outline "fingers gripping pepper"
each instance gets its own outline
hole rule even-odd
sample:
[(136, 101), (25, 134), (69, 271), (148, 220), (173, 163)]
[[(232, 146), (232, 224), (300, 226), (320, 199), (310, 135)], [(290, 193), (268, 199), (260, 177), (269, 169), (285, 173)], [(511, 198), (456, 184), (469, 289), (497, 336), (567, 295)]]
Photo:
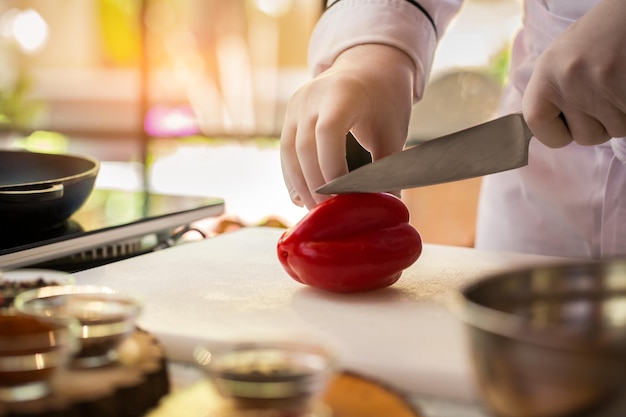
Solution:
[(336, 196), (320, 204), (307, 213), (297, 224), (282, 235), (277, 244), (277, 255), (283, 267), (293, 279), (304, 284), (332, 292), (347, 293), (373, 290), (393, 285), (400, 277), (403, 270), (414, 263), (421, 256), (422, 246), (421, 237), (415, 228), (409, 224), (409, 211), (399, 198), (387, 193), (356, 193)]

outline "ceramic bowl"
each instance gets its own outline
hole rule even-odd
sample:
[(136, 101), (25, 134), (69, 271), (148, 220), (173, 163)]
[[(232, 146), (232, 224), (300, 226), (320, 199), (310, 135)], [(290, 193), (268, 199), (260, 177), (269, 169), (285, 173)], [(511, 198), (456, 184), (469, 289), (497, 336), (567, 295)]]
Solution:
[(496, 417), (626, 416), (626, 410), (626, 260), (617, 260), (602, 262), (577, 262), (569, 264), (553, 265), (506, 272), (485, 278), (462, 289), (457, 304), (459, 316), (465, 322), (471, 355), (479, 388), (487, 406)]
[[(196, 347), (194, 354), (195, 360), (211, 381), (219, 393), (225, 398), (234, 401), (235, 407), (242, 409), (277, 409), (298, 413), (306, 412), (315, 407), (319, 411), (323, 406), (317, 402), (319, 396), (325, 389), (335, 369), (335, 360), (331, 352), (323, 347), (312, 343), (281, 341), (253, 341), (228, 344), (216, 348)], [(324, 415), (319, 412), (315, 415)]]
[(7, 315), (0, 315), (0, 403), (33, 400), (46, 396), (51, 390), (51, 381), (57, 371), (66, 365), (77, 347), (75, 336), (66, 325), (59, 323), (43, 322), (33, 317), (18, 315)]
[(68, 286), (50, 286), (24, 292), (17, 296), (15, 300), (15, 308), (19, 313), (44, 319), (65, 320), (77, 320), (80, 325), (80, 349), (71, 364), (75, 367), (97, 367), (114, 363), (117, 359), (117, 348), (121, 342), (131, 334), (136, 328), (136, 320), (142, 309), (141, 303), (135, 298), (106, 287), (94, 286), (70, 285)]

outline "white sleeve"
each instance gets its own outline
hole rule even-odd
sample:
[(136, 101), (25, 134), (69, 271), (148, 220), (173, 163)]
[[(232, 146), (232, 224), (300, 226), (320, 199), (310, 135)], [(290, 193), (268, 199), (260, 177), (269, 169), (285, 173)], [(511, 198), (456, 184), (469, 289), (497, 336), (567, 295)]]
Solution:
[(414, 85), (414, 101), (421, 97), (429, 75), (438, 39), (445, 31), (451, 19), (459, 9), (463, 0), (417, 0), (423, 11), (409, 0), (328, 0), (329, 6), (321, 17), (312, 34), (309, 46), (308, 59), (311, 72), (316, 75), (330, 67), (337, 56), (347, 49), (360, 44), (384, 44), (396, 47), (406, 53), (420, 70), (416, 74)]

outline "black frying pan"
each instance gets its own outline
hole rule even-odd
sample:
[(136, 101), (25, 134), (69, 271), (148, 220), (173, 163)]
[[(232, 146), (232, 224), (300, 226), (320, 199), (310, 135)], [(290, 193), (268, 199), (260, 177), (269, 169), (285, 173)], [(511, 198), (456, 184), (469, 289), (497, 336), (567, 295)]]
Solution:
[(4, 230), (42, 230), (59, 226), (81, 207), (93, 189), (100, 165), (99, 161), (90, 157), (59, 154), (51, 154), (22, 151), (0, 150), (0, 234)]

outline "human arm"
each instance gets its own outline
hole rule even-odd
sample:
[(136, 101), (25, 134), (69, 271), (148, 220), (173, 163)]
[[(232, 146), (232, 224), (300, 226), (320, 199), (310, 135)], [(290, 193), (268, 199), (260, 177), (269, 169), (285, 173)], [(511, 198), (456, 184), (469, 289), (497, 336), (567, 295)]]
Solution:
[(412, 98), (411, 91), (415, 68), (413, 62), (401, 50), (383, 45), (373, 44), (353, 47), (340, 55), (329, 69), (296, 92), (289, 104), (281, 137), (281, 160), (286, 186), (296, 204), (302, 203), (310, 209), (328, 197), (314, 193), (316, 188), (348, 171), (345, 155), (345, 135), (351, 130), (361, 145), (371, 153), (373, 160), (402, 149), (407, 135)]
[(345, 156), (345, 135), (351, 131), (362, 146), (370, 152), (375, 160), (402, 149), (406, 140), (411, 106), (421, 96), (431, 65), (438, 34), (442, 33), (461, 0), (424, 0), (420, 1), (437, 27), (437, 32), (426, 14), (406, 0), (344, 0), (329, 9), (320, 20), (312, 37), (310, 48), (310, 62), (315, 78), (298, 90), (291, 99), (286, 113), (281, 136), (281, 161), (286, 185), (294, 202), (311, 208), (328, 197), (315, 194), (315, 189), (330, 180), (347, 172)]
[[(523, 97), (523, 114), (530, 128), (539, 140), (550, 147), (562, 147), (573, 141), (583, 145), (592, 145), (605, 142), (612, 137), (626, 137), (626, 48), (623, 43), (626, 38), (626, 11), (621, 0), (602, 0), (556, 39), (544, 52), (538, 60)], [(562, 112), (567, 122), (567, 127), (559, 117)]]

